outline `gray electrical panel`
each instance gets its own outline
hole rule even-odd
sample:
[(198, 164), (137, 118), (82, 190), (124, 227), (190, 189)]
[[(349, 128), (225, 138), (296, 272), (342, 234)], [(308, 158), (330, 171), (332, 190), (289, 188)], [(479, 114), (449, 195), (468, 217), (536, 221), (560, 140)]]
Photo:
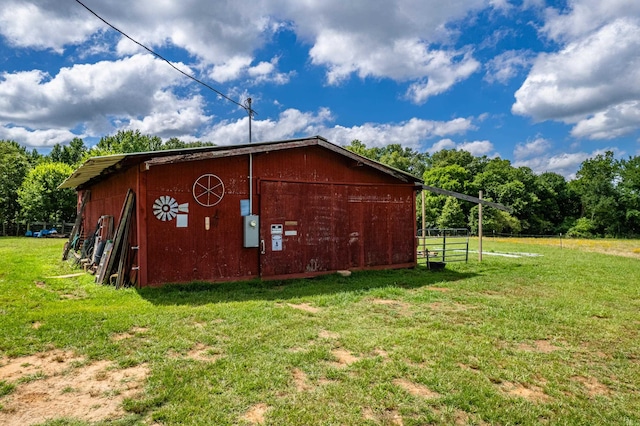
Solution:
[(243, 236), (244, 248), (255, 248), (259, 247), (259, 215), (248, 215), (243, 217), (244, 232)]

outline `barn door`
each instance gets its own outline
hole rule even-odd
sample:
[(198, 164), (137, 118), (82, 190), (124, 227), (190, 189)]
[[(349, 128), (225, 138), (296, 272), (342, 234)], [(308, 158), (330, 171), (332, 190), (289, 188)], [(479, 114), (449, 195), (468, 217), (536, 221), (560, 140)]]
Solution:
[(348, 254), (340, 253), (341, 248), (348, 248), (349, 233), (347, 227), (349, 222), (344, 194), (344, 187), (330, 184), (314, 184), (294, 182), (279, 182), (261, 181), (261, 276), (266, 277), (285, 275), (311, 275), (325, 271), (340, 269), (343, 263), (348, 260)]

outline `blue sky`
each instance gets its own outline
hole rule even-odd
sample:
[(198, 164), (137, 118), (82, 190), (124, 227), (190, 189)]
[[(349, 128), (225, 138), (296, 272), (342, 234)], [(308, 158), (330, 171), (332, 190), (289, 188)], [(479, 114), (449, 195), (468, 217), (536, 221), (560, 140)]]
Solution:
[[(500, 156), (540, 173), (550, 170), (571, 178), (583, 160), (610, 149), (621, 159), (640, 154), (640, 3), (636, 0), (453, 0), (445, 2), (438, 0), (264, 0), (258, 3), (162, 0), (83, 0), (86, 5), (119, 29), (168, 58), (172, 63), (241, 103), (249, 96), (257, 113), (253, 125), (254, 142), (320, 135), (342, 146), (357, 138), (370, 147), (397, 143), (424, 153), (446, 148), (466, 149), (476, 155)], [(88, 146), (119, 130), (137, 129), (146, 134), (226, 145), (248, 142), (248, 116), (242, 109), (185, 77), (102, 23), (74, 0), (5, 0), (0, 11), (0, 139), (10, 139), (45, 153), (56, 143), (66, 143), (80, 136)]]

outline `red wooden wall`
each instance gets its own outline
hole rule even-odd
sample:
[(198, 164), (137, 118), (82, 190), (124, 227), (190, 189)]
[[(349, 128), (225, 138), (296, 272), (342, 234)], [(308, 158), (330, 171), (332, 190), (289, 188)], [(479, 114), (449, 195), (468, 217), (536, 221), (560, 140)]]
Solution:
[[(135, 244), (139, 244), (140, 285), (153, 285), (172, 282), (239, 280), (255, 277), (309, 276), (336, 270), (390, 267), (407, 267), (415, 265), (415, 190), (414, 186), (320, 146), (309, 146), (253, 155), (253, 213), (260, 215), (260, 236), (265, 248), (243, 248), (243, 220), (240, 207), (241, 201), (249, 198), (249, 159), (247, 155), (176, 163), (153, 166), (146, 170), (143, 165), (113, 176), (91, 188), (92, 196), (85, 225), (95, 223), (102, 213), (118, 216), (128, 187), (137, 191), (137, 217), (139, 230)], [(224, 185), (224, 196), (216, 205), (202, 206), (193, 198), (194, 181), (208, 173), (220, 178)], [(273, 250), (272, 225), (282, 225), (281, 250)], [(158, 210), (158, 205), (173, 205), (167, 215)]]

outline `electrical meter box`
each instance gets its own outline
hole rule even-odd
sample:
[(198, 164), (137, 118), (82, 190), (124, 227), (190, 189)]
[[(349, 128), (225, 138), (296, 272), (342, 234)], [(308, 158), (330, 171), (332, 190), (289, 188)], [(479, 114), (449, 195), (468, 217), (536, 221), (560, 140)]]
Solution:
[(255, 248), (259, 247), (259, 215), (248, 215), (243, 217), (243, 225), (244, 227), (243, 238), (244, 248)]

